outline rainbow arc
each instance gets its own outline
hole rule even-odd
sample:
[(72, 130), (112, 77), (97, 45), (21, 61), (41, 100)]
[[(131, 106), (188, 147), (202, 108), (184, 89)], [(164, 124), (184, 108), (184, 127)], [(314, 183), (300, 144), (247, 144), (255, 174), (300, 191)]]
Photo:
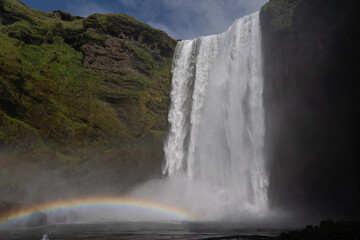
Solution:
[(82, 198), (62, 200), (55, 201), (36, 205), (6, 214), (7, 215), (0, 216), (0, 227), (24, 219), (28, 218), (37, 214), (41, 211), (46, 214), (68, 209), (73, 209), (79, 207), (100, 207), (104, 206), (109, 207), (121, 207), (147, 210), (148, 211), (152, 211), (155, 213), (161, 213), (169, 216), (176, 219), (184, 221), (196, 221), (195, 217), (188, 212), (180, 208), (160, 203), (144, 200), (134, 198), (120, 197), (89, 197), (87, 198)]

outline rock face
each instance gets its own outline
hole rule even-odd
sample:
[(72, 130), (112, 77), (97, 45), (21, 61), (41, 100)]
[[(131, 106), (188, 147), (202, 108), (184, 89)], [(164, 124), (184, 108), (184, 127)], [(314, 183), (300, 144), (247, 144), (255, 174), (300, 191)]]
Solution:
[[(163, 156), (162, 149), (162, 135), (167, 126), (167, 114), (169, 102), (172, 56), (176, 42), (165, 33), (124, 14), (92, 15), (85, 19), (60, 11), (49, 13), (33, 10), (16, 0), (0, 0), (0, 164), (5, 167), (0, 169), (0, 195), (12, 199), (27, 195), (45, 191), (60, 194), (71, 186), (78, 192), (94, 192), (94, 188), (105, 189), (104, 185), (113, 186), (120, 192), (151, 177), (160, 175)], [(48, 187), (47, 181), (53, 182), (54, 186)]]
[(299, 231), (292, 231), (285, 233), (283, 233), (279, 236), (271, 239), (280, 240), (278, 239), (286, 240), (290, 239), (295, 240), (309, 239), (313, 240), (328, 239), (359, 239), (360, 235), (360, 222), (333, 222), (328, 220), (326, 221), (322, 221), (319, 226), (315, 226), (309, 225), (305, 228)]
[(354, 0), (340, 1), (300, 0), (270, 0), (261, 10), (261, 22), (265, 63), (264, 98), (266, 121), (266, 153), (268, 157), (270, 176), (269, 198), (273, 207), (282, 207), (315, 218), (321, 217), (347, 219), (359, 219), (360, 207), (360, 172), (359, 149), (357, 145), (358, 134), (355, 130), (358, 126), (357, 116), (359, 112), (357, 83), (360, 78), (360, 48), (358, 39), (360, 35), (359, 2)]

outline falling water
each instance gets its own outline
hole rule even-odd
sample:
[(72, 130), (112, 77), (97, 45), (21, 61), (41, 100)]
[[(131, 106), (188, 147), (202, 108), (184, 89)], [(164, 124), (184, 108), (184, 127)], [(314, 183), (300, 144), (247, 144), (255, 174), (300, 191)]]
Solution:
[[(162, 172), (170, 179), (183, 179), (180, 184), (179, 191), (185, 191), (188, 197), (201, 190), (203, 199), (210, 202), (208, 211), (213, 211), (212, 218), (218, 218), (227, 215), (241, 214), (245, 211), (256, 212), (265, 210), (267, 206), (267, 195), (268, 179), (265, 169), (265, 164), (263, 152), (265, 130), (262, 97), (263, 83), (261, 45), (261, 36), (259, 22), (259, 12), (237, 20), (225, 33), (202, 37), (192, 40), (185, 40), (178, 43), (174, 57), (170, 112), (168, 117), (170, 129), (164, 148), (166, 161)], [(206, 208), (204, 201), (198, 208)]]

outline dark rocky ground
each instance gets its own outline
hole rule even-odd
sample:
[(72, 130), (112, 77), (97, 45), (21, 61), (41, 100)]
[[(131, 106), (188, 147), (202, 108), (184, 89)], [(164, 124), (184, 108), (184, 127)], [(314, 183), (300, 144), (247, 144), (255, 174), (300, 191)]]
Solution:
[(274, 239), (309, 240), (356, 240), (360, 239), (360, 222), (335, 222), (328, 220), (326, 221), (322, 221), (319, 226), (315, 226), (309, 225), (305, 228), (301, 230), (297, 231), (291, 231), (284, 233)]

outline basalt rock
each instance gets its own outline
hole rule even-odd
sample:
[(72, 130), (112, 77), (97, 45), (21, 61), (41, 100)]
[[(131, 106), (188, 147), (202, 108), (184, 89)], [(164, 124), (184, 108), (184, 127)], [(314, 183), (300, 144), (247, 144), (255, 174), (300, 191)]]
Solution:
[(359, 112), (358, 103), (358, 90), (360, 51), (358, 40), (360, 33), (360, 23), (358, 15), (360, 8), (359, 1), (345, 1), (293, 0), (270, 0), (260, 11), (263, 42), (264, 61), (264, 98), (266, 125), (266, 152), (270, 177), (269, 197), (272, 207), (282, 207), (311, 218), (359, 219), (360, 207), (360, 167), (357, 129), (358, 125), (357, 116)]
[(360, 222), (335, 222), (327, 220), (328, 221), (322, 221), (319, 226), (315, 226), (309, 225), (304, 228), (304, 229), (296, 231), (290, 231), (282, 234), (278, 237), (272, 239), (285, 240), (291, 239), (294, 240), (303, 240), (307, 239), (311, 240), (332, 239), (360, 239)]

